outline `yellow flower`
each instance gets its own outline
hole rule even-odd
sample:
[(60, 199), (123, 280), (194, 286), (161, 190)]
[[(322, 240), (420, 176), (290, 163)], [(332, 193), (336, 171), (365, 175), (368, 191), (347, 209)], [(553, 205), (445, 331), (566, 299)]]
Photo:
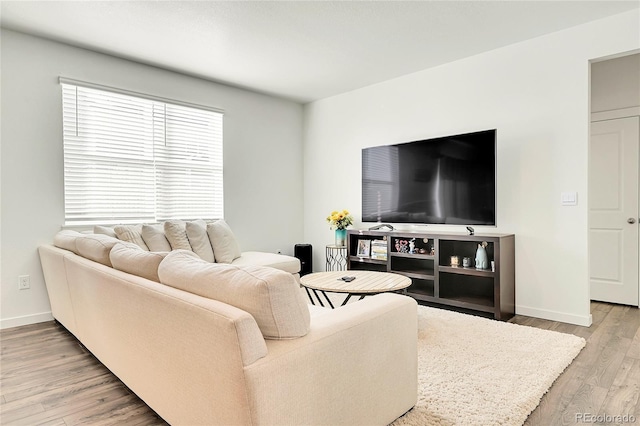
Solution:
[(347, 209), (340, 211), (332, 211), (330, 215), (325, 219), (330, 223), (332, 230), (335, 226), (336, 229), (345, 229), (349, 226), (353, 224), (353, 219), (349, 213)]

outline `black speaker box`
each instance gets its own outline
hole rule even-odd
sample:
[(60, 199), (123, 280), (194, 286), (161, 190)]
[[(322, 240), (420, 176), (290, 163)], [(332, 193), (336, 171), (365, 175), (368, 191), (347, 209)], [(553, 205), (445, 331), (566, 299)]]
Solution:
[(294, 256), (299, 259), (301, 263), (301, 267), (300, 276), (312, 273), (312, 244), (296, 244), (294, 247)]

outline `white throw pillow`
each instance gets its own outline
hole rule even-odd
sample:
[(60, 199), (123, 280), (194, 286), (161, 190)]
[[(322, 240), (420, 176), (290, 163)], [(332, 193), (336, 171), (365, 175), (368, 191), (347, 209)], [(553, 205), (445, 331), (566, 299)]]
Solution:
[(113, 227), (111, 227), (96, 225), (93, 229), (93, 233), (96, 234), (100, 234), (107, 235), (114, 238), (118, 238)]
[(141, 233), (143, 239), (151, 252), (167, 252), (171, 251), (171, 246), (165, 235), (164, 229), (164, 225), (143, 225)]
[(310, 316), (306, 301), (298, 284), (292, 274), (272, 268), (255, 266), (239, 267), (225, 264), (209, 263), (199, 258), (195, 253), (183, 250), (177, 250), (168, 254), (160, 264), (158, 272), (161, 283), (205, 297), (223, 302), (243, 310), (252, 315), (265, 338), (274, 339), (287, 339), (305, 336), (310, 330)]
[(137, 225), (118, 225), (113, 228), (118, 239), (138, 245), (141, 248), (146, 251), (149, 251), (149, 249), (142, 237), (141, 230), (142, 232), (142, 224)]
[(112, 266), (109, 256), (111, 249), (117, 244), (122, 242), (120, 240), (101, 234), (84, 234), (76, 239), (76, 245), (79, 255), (86, 258), (110, 267)]
[(78, 238), (80, 238), (84, 235), (74, 230), (61, 230), (54, 236), (53, 243), (56, 247), (71, 251), (76, 254), (79, 254), (77, 248), (76, 242)]
[(160, 282), (158, 276), (158, 266), (169, 252), (151, 252), (145, 251), (136, 245), (119, 243), (114, 245), (110, 252), (109, 257), (112, 264), (115, 269), (145, 278), (156, 282)]
[(241, 256), (241, 250), (231, 229), (224, 220), (219, 220), (215, 222), (207, 225), (207, 232), (214, 252), (215, 262), (220, 263), (230, 263)]
[(171, 246), (172, 250), (182, 249), (192, 251), (192, 248), (189, 242), (186, 232), (186, 222), (179, 220), (172, 220), (164, 222), (164, 229), (165, 235)]
[(201, 219), (196, 221), (186, 223), (186, 231), (189, 242), (193, 251), (202, 259), (208, 262), (214, 262), (214, 253), (207, 232), (207, 223)]

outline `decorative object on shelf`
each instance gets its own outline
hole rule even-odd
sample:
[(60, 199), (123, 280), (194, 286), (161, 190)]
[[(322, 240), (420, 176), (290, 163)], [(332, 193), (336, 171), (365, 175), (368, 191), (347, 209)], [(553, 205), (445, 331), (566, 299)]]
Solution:
[(335, 245), (341, 247), (346, 246), (346, 239), (347, 235), (346, 228), (353, 224), (353, 218), (347, 210), (343, 210), (341, 211), (333, 211), (326, 219), (330, 224), (330, 229), (335, 229)]
[(458, 256), (451, 256), (450, 259), (450, 265), (453, 267), (458, 267), (459, 265), (459, 260)]
[(432, 246), (430, 253), (431, 256), (435, 256), (435, 246)]
[(432, 250), (430, 251), (428, 248), (429, 239), (428, 238), (424, 238), (422, 239), (423, 245), (425, 247), (422, 247), (416, 251), (420, 254), (429, 254), (433, 255)]
[(488, 256), (486, 251), (486, 247), (489, 246), (487, 242), (483, 241), (483, 242), (479, 244), (476, 252), (475, 265), (476, 269), (488, 269), (489, 267)]
[(357, 253), (357, 257), (368, 257), (370, 256), (370, 252), (371, 240), (365, 239), (360, 239), (358, 242)]
[(387, 260), (387, 242), (384, 240), (371, 240), (371, 258), (379, 260)]
[(401, 253), (408, 253), (409, 249), (408, 248), (408, 242), (407, 240), (395, 239), (395, 244), (396, 252)]
[(414, 238), (409, 241), (409, 253), (411, 254), (415, 254), (415, 238)]
[(491, 271), (494, 272), (495, 272), (495, 261), (491, 261)]
[(471, 259), (468, 257), (464, 257), (463, 260), (463, 267), (470, 267), (471, 265)]

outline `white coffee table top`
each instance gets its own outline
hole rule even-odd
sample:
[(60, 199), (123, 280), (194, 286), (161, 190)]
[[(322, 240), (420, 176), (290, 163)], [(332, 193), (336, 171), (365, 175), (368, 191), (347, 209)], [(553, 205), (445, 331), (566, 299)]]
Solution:
[[(384, 272), (368, 271), (349, 270), (347, 271), (336, 271), (312, 273), (301, 277), (300, 281), (303, 286), (312, 289), (331, 292), (357, 294), (373, 294), (401, 290), (411, 286), (411, 279), (402, 275)], [(340, 279), (345, 276), (356, 277), (356, 279), (350, 282), (346, 282)]]

